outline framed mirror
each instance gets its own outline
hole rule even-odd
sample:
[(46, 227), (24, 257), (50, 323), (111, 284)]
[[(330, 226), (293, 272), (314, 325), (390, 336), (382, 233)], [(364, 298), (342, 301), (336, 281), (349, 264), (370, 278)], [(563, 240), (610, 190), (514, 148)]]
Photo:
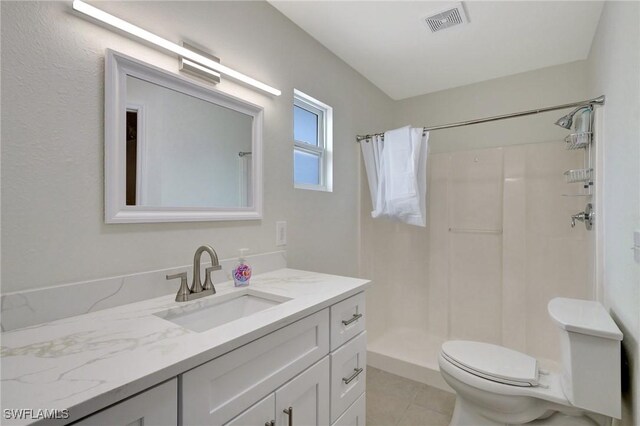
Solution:
[(105, 219), (107, 223), (174, 222), (262, 219), (262, 136), (263, 108), (114, 51), (106, 50), (105, 89)]

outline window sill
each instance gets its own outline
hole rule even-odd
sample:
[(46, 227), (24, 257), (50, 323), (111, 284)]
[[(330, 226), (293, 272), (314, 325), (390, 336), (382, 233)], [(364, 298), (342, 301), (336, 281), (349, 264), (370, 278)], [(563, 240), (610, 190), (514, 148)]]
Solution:
[(328, 192), (331, 193), (332, 189), (325, 186), (320, 185), (300, 184), (294, 184), (294, 189), (308, 190), (324, 192)]

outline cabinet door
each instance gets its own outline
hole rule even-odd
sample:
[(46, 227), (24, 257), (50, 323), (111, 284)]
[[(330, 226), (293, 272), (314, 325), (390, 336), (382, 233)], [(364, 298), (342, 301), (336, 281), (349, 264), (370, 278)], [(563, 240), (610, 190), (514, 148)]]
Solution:
[(336, 421), (333, 426), (366, 426), (366, 393), (360, 396)]
[(177, 409), (178, 396), (177, 391), (177, 378), (168, 381), (86, 418), (74, 424), (80, 426), (102, 426), (106, 425), (121, 426), (165, 425), (175, 426), (178, 420)]
[(245, 411), (224, 426), (261, 426), (270, 425), (270, 422), (275, 421), (275, 394), (272, 393), (268, 396)]
[(325, 358), (280, 388), (276, 392), (276, 426), (325, 426), (329, 424), (329, 380), (330, 366), (329, 357)]

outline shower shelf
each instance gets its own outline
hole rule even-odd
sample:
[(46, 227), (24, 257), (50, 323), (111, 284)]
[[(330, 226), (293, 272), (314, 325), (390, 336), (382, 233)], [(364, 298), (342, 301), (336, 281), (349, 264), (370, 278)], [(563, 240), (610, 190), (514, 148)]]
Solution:
[(580, 132), (576, 133), (572, 133), (565, 138), (566, 146), (568, 150), (572, 150), (586, 148), (591, 142), (592, 132)]
[(592, 180), (593, 168), (586, 168), (582, 169), (569, 170), (564, 173), (567, 183), (589, 182)]

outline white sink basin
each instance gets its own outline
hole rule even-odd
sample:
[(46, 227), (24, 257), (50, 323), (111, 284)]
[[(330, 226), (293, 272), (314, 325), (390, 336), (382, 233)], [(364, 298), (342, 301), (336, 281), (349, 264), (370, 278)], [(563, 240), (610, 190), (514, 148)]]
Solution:
[(251, 289), (247, 289), (240, 292), (235, 292), (218, 296), (214, 295), (187, 306), (174, 308), (153, 314), (159, 317), (188, 329), (198, 332), (202, 332), (216, 327), (254, 314), (280, 304), (291, 299)]

